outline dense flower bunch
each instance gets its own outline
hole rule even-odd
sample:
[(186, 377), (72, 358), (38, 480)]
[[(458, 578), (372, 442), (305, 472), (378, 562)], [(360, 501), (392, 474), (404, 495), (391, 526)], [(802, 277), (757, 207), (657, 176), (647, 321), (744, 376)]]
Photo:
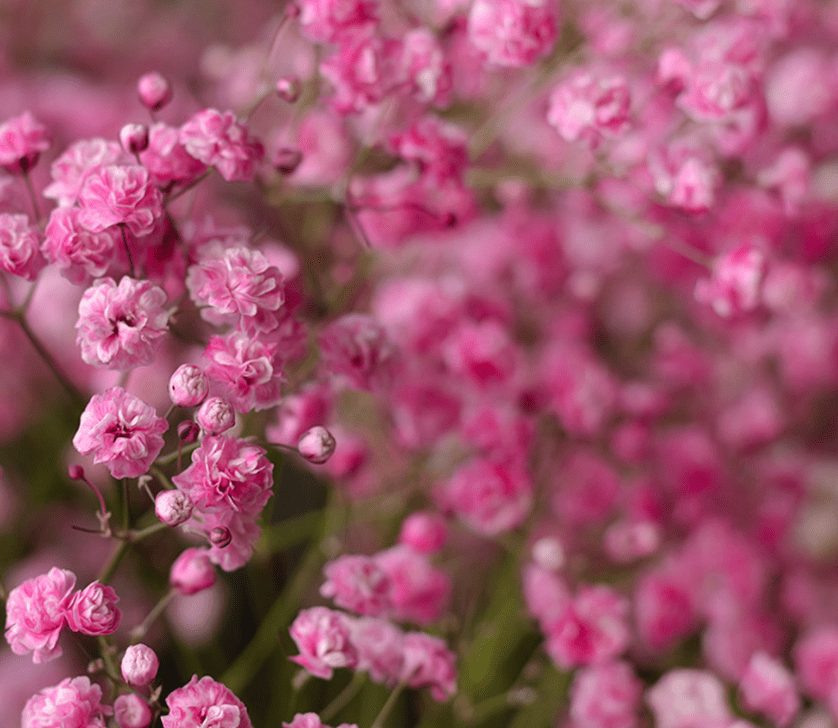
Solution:
[(5, 117), (0, 118), (0, 579), (8, 649), (0, 653), (0, 723), (31, 728), (301, 728), (470, 725), (584, 728), (779, 728), (838, 724), (838, 458), (838, 297), (833, 279), (838, 257), (838, 42), (838, 6), (814, 0), (286, 0), (200, 3), (53, 3), (49, 14), (26, 6), (0, 54)]

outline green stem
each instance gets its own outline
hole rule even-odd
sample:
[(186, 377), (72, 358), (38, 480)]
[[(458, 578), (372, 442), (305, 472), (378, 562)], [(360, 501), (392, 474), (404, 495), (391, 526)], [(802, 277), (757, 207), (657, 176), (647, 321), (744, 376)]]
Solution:
[(321, 721), (328, 722), (343, 710), (359, 692), (366, 679), (365, 673), (361, 672), (356, 672), (351, 680), (344, 688), (320, 713)]
[[(163, 466), (170, 464), (176, 461), (178, 457), (178, 451), (173, 451), (167, 455), (159, 457), (155, 462), (157, 467), (152, 466), (152, 470), (158, 469)], [(187, 454), (198, 448), (200, 446), (200, 442), (196, 442), (182, 448), (182, 453)]]
[(117, 544), (112, 553), (111, 557), (106, 565), (100, 573), (98, 580), (101, 584), (107, 584), (113, 575), (118, 565), (128, 549), (129, 545), (128, 541), (122, 541)]
[(387, 700), (376, 718), (371, 725), (371, 728), (381, 728), (389, 716), (395, 706), (396, 702), (406, 686), (406, 683), (402, 680), (390, 694)]
[(310, 538), (319, 525), (323, 523), (323, 511), (312, 511), (263, 528), (262, 538), (258, 550), (262, 553), (271, 554), (281, 552)]
[(131, 543), (136, 543), (155, 533), (170, 528), (166, 524), (159, 522), (137, 531), (129, 531), (128, 536), (128, 541)]
[(135, 644), (142, 640), (150, 627), (164, 610), (176, 593), (173, 589), (170, 589), (158, 602), (152, 609), (142, 623), (130, 631), (131, 644)]

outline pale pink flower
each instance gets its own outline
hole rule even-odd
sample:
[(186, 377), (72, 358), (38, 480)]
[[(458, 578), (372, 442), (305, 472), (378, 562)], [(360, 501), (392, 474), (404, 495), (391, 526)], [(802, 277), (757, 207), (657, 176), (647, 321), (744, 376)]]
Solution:
[(360, 314), (348, 314), (329, 324), (318, 337), (321, 353), (322, 367), (331, 375), (342, 375), (356, 388), (370, 391), (379, 391), (387, 387), (391, 382), (396, 364), (396, 350), (382, 326), (371, 317)]
[(79, 222), (92, 232), (98, 232), (111, 226), (123, 224), (136, 236), (143, 236), (152, 232), (163, 211), (161, 193), (151, 184), (148, 171), (140, 165), (109, 165), (100, 168), (88, 176), (81, 189), (78, 200), (82, 210), (79, 216)]
[(79, 318), (76, 324), (77, 340), (83, 360), (90, 365), (125, 371), (152, 363), (168, 327), (168, 314), (163, 307), (167, 297), (165, 291), (146, 280), (138, 281), (125, 275), (117, 285), (112, 278), (99, 279), (85, 292), (79, 304)]
[(201, 368), (191, 364), (183, 364), (177, 368), (170, 378), (169, 383), (169, 392), (172, 403), (184, 407), (192, 407), (200, 405), (207, 396), (209, 388), (209, 381)]
[(716, 166), (706, 152), (686, 143), (676, 143), (649, 155), (648, 166), (653, 178), (656, 191), (671, 205), (695, 213), (705, 212), (715, 206), (717, 190), (721, 183), (721, 176)]
[(159, 666), (159, 659), (153, 649), (141, 643), (128, 646), (121, 661), (121, 673), (124, 679), (128, 684), (136, 686), (144, 686), (152, 682), (156, 676)]
[(216, 169), (226, 181), (252, 180), (255, 173), (255, 166), (262, 158), (264, 151), (261, 143), (250, 135), (246, 126), (236, 120), (235, 114), (231, 111), (220, 112), (214, 109), (208, 108), (198, 112), (181, 127), (179, 140), (189, 154), (201, 162)]
[(0, 217), (0, 269), (28, 280), (34, 280), (46, 264), (40, 250), (40, 234), (36, 227), (30, 225), (28, 216), (20, 214), (10, 214), (2, 213)]
[(12, 174), (25, 173), (36, 164), (42, 152), (50, 148), (51, 142), (46, 128), (35, 119), (30, 112), (26, 111), (19, 116), (9, 119), (0, 125), (0, 165)]
[(570, 715), (576, 726), (591, 728), (635, 728), (639, 722), (640, 700), (643, 686), (627, 663), (620, 661), (602, 663), (580, 669), (575, 675), (570, 692)]
[(215, 570), (209, 557), (209, 551), (204, 548), (188, 548), (177, 557), (170, 568), (169, 582), (174, 590), (183, 595), (192, 595), (209, 588), (215, 584), (216, 578)]
[(357, 652), (350, 639), (350, 620), (344, 613), (331, 610), (324, 607), (314, 607), (300, 612), (290, 627), (290, 634), (301, 654), (290, 659), (300, 665), (313, 675), (326, 679), (331, 679), (334, 669), (346, 667), (352, 668), (356, 666), (358, 661)]
[(139, 159), (149, 172), (153, 183), (162, 189), (167, 189), (176, 183), (189, 183), (206, 171), (206, 165), (188, 153), (180, 140), (180, 129), (158, 121), (149, 128), (149, 146), (139, 154)]
[(390, 599), (391, 603), (390, 616), (397, 620), (414, 622), (420, 625), (428, 624), (439, 618), (448, 606), (451, 590), (451, 579), (445, 572), (433, 566), (426, 555), (421, 554), (406, 546), (398, 545), (373, 555), (375, 562), (384, 571), (391, 583)]
[(401, 678), (410, 688), (429, 687), (432, 697), (438, 701), (445, 701), (456, 693), (456, 657), (447, 647), (442, 639), (420, 632), (410, 632), (405, 635), (402, 645), (404, 659)]
[(376, 25), (378, 21), (377, 12), (377, 2), (373, 0), (302, 0), (298, 1), (299, 12), (299, 21), (302, 33), (311, 40), (319, 42), (338, 42), (349, 33), (363, 27)]
[(372, 557), (360, 555), (345, 555), (327, 563), (324, 567), (324, 575), (326, 580), (320, 589), (321, 595), (332, 599), (337, 606), (362, 615), (375, 617), (389, 612), (391, 584), (389, 577)]
[(76, 141), (65, 150), (53, 163), (50, 169), (52, 181), (43, 191), (44, 197), (54, 199), (60, 207), (68, 207), (75, 204), (86, 179), (93, 173), (105, 166), (132, 164), (134, 160), (118, 143), (100, 138)]
[(164, 442), (161, 435), (168, 429), (168, 424), (164, 418), (158, 416), (153, 408), (120, 387), (112, 387), (104, 392), (93, 396), (82, 414), (79, 428), (72, 442), (81, 455), (93, 455), (95, 463), (105, 463), (114, 478), (133, 478), (146, 473), (162, 449)]
[(453, 84), (451, 63), (446, 56), (445, 52), (436, 35), (427, 28), (420, 27), (408, 31), (402, 38), (401, 76), (410, 84), (412, 95), (420, 101), (438, 108), (447, 106), (450, 102)]
[(45, 237), (40, 249), (48, 261), (58, 266), (62, 275), (74, 284), (83, 284), (102, 276), (112, 267), (127, 268), (119, 232), (114, 228), (107, 228), (98, 232), (91, 232), (79, 223), (80, 207), (57, 207), (51, 213), (45, 231)]
[(184, 491), (178, 490), (163, 490), (155, 497), (155, 515), (164, 523), (168, 526), (173, 527), (180, 525), (190, 518), (194, 507), (192, 500)]
[(789, 725), (800, 709), (801, 705), (793, 674), (778, 660), (761, 651), (753, 654), (740, 683), (740, 693), (745, 707), (752, 711), (762, 713), (781, 728)]
[(147, 148), (149, 143), (149, 129), (145, 124), (130, 123), (124, 125), (120, 131), (119, 136), (120, 142), (124, 149), (133, 154), (137, 154)]
[(91, 683), (89, 678), (85, 677), (67, 678), (55, 686), (43, 689), (27, 701), (21, 717), (21, 728), (106, 728), (106, 717), (113, 713), (110, 707), (101, 704), (102, 692), (99, 686)]
[(500, 66), (515, 67), (529, 65), (551, 52), (557, 36), (559, 9), (558, 0), (475, 0), (469, 14), (467, 31), (470, 42), (487, 56), (488, 61)]
[(199, 679), (195, 675), (186, 685), (173, 691), (165, 700), (169, 708), (169, 714), (160, 718), (163, 728), (253, 728), (245, 706), (225, 685), (208, 676)]
[(655, 725), (661, 728), (694, 728), (701, 725), (725, 724), (733, 717), (727, 702), (724, 684), (713, 673), (704, 670), (690, 669), (674, 669), (665, 674), (646, 694), (645, 699), (651, 710), (655, 720)]
[(168, 80), (158, 72), (149, 72), (140, 77), (137, 84), (137, 88), (138, 96), (142, 104), (152, 111), (157, 111), (169, 103), (173, 97), (173, 93), (171, 85)]
[(336, 441), (333, 435), (325, 428), (321, 426), (316, 426), (311, 428), (301, 435), (297, 443), (297, 449), (300, 455), (307, 461), (313, 464), (322, 464), (328, 461), (334, 452), (336, 447)]
[(6, 613), (5, 636), (13, 652), (19, 656), (33, 651), (33, 662), (37, 664), (59, 657), (63, 652), (58, 642), (59, 635), (66, 622), (67, 610), (71, 600), (76, 578), (72, 572), (52, 567), (48, 573), (28, 580), (10, 591), (6, 603)]
[(404, 633), (387, 619), (368, 617), (361, 617), (350, 621), (350, 640), (357, 651), (358, 661), (355, 670), (366, 672), (374, 682), (384, 683), (394, 686), (401, 676), (404, 658), (403, 651)]
[(215, 324), (232, 323), (249, 332), (267, 332), (275, 330), (282, 320), (279, 311), (285, 300), (283, 276), (277, 267), (271, 264), (262, 252), (242, 247), (226, 249), (220, 258), (206, 260), (189, 268), (186, 281), (192, 300), (199, 306), (212, 307), (202, 311), (203, 318)]
[(761, 285), (766, 273), (767, 263), (764, 253), (752, 244), (744, 243), (720, 256), (714, 261), (711, 278), (698, 280), (695, 289), (695, 296), (698, 301), (708, 303), (719, 316), (728, 317), (755, 309), (761, 301)]
[(113, 708), (114, 712), (114, 718), (119, 728), (147, 728), (151, 723), (153, 716), (152, 710), (146, 701), (136, 693), (130, 693), (117, 696), (115, 700)]
[(566, 141), (572, 142), (582, 139), (595, 148), (604, 138), (615, 136), (628, 126), (630, 108), (630, 93), (624, 77), (581, 70), (561, 83), (551, 93), (547, 120)]
[(78, 591), (74, 594), (66, 615), (68, 625), (71, 630), (88, 635), (109, 635), (116, 631), (121, 621), (121, 612), (115, 604), (120, 600), (112, 587), (93, 582), (82, 590)]

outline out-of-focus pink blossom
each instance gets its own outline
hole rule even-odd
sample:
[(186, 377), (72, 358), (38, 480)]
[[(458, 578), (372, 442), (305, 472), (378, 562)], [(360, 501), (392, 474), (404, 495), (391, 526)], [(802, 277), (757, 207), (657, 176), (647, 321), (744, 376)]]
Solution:
[(743, 244), (719, 257), (714, 263), (711, 278), (700, 280), (696, 285), (695, 293), (697, 300), (708, 303), (721, 317), (727, 317), (752, 310), (758, 305), (761, 293), (760, 289), (767, 267), (765, 255), (752, 244)]
[(474, 46), (485, 54), (489, 62), (500, 66), (517, 67), (533, 64), (536, 60), (550, 53), (557, 37), (559, 17), (559, 0), (476, 0), (471, 7), (467, 27), (468, 39)]
[(358, 660), (355, 670), (367, 672), (373, 681), (394, 686), (402, 676), (404, 633), (387, 619), (368, 617), (361, 617), (350, 621), (350, 639), (357, 652)]
[(635, 728), (638, 724), (642, 685), (627, 662), (615, 661), (590, 666), (579, 670), (575, 675), (570, 693), (570, 716), (576, 726), (594, 728)]
[(373, 558), (361, 555), (345, 555), (327, 563), (324, 568), (325, 581), (319, 590), (322, 596), (333, 599), (334, 603), (338, 606), (361, 615), (376, 617), (386, 614), (390, 608), (390, 595), (392, 586), (389, 577)]
[(429, 29), (420, 27), (408, 31), (402, 38), (401, 76), (411, 85), (412, 94), (420, 101), (438, 108), (446, 107), (450, 102), (452, 87), (452, 72), (451, 65), (438, 39)]
[(45, 266), (45, 262), (40, 250), (40, 234), (36, 227), (31, 226), (27, 215), (2, 213), (0, 217), (0, 269), (28, 280), (32, 281)]
[(438, 701), (445, 701), (456, 693), (456, 658), (441, 639), (421, 632), (410, 632), (405, 635), (403, 642), (403, 660), (401, 680), (411, 687), (429, 687), (432, 697)]
[(150, 725), (153, 716), (151, 708), (145, 700), (136, 693), (130, 693), (117, 696), (115, 700), (113, 708), (114, 712), (114, 718), (119, 728), (146, 728)]
[(151, 184), (148, 171), (143, 167), (135, 164), (122, 166), (112, 165), (101, 167), (87, 177), (79, 193), (78, 200), (82, 209), (78, 219), (83, 226), (93, 232), (99, 232), (114, 225), (124, 225), (136, 236), (143, 236), (152, 232), (157, 221), (163, 215), (162, 198), (157, 188)]
[(579, 71), (557, 86), (551, 94), (547, 120), (566, 141), (573, 142), (581, 139), (595, 147), (605, 138), (614, 136), (624, 130), (628, 125), (630, 110), (630, 93), (625, 79), (620, 76), (599, 74), (587, 71)]
[(208, 550), (201, 548), (188, 548), (181, 553), (173, 563), (170, 569), (169, 581), (173, 589), (183, 595), (191, 595), (212, 587), (216, 580), (215, 570), (210, 560)]
[(318, 338), (321, 352), (322, 367), (331, 375), (339, 375), (345, 377), (354, 387), (369, 391), (380, 391), (386, 388), (391, 382), (396, 364), (396, 350), (383, 328), (374, 318), (360, 314), (348, 314), (333, 322), (322, 331)]
[(683, 668), (670, 670), (647, 692), (645, 698), (654, 716), (655, 724), (661, 728), (693, 728), (697, 725), (726, 724), (732, 717), (727, 701), (723, 683), (710, 671)]
[(67, 611), (66, 615), (68, 626), (74, 631), (89, 635), (108, 635), (116, 631), (121, 621), (121, 612), (116, 604), (120, 600), (112, 587), (93, 582), (82, 590), (78, 591), (74, 594)]
[(21, 716), (21, 728), (93, 728), (105, 728), (107, 716), (111, 715), (112, 709), (108, 706), (101, 704), (102, 692), (99, 686), (91, 683), (89, 678), (85, 677), (67, 678), (55, 686), (44, 689), (28, 700)]
[(744, 705), (750, 710), (764, 714), (781, 728), (788, 726), (800, 709), (800, 699), (798, 695), (794, 677), (788, 669), (778, 660), (763, 652), (758, 652), (752, 656), (740, 684), (740, 691)]
[(833, 625), (823, 625), (809, 630), (797, 643), (794, 648), (794, 660), (797, 678), (803, 690), (817, 700), (827, 700), (838, 680), (838, 628)]
[(13, 174), (27, 173), (37, 162), (41, 153), (50, 148), (51, 142), (46, 128), (35, 119), (30, 112), (26, 111), (21, 115), (7, 120), (0, 125), (0, 165), (9, 172)]
[(314, 607), (300, 612), (290, 628), (290, 634), (301, 654), (290, 658), (313, 675), (326, 679), (331, 679), (334, 669), (346, 667), (356, 667), (358, 660), (357, 652), (350, 639), (350, 620), (344, 613), (331, 610), (324, 607)]
[(74, 205), (87, 178), (93, 173), (99, 171), (103, 166), (133, 164), (132, 158), (118, 143), (100, 138), (78, 140), (73, 143), (54, 161), (50, 168), (52, 181), (43, 191), (43, 196), (55, 200), (61, 208)]
[(232, 111), (220, 112), (214, 109), (204, 109), (196, 114), (181, 127), (179, 140), (189, 154), (201, 162), (216, 169), (226, 181), (253, 179), (256, 166), (262, 158), (264, 151), (261, 143), (250, 135), (246, 126), (238, 121)]
[(427, 557), (414, 551), (409, 547), (398, 545), (374, 555), (375, 563), (385, 572), (391, 583), (390, 599), (391, 603), (390, 616), (397, 620), (411, 621), (421, 625), (429, 624), (439, 618), (447, 607), (451, 589), (451, 581), (447, 574), (430, 563)]
[(634, 609), (641, 641), (656, 650), (666, 649), (676, 640), (685, 636), (696, 626), (697, 618), (690, 594), (682, 582), (664, 573), (651, 572), (640, 579), (636, 588)]
[(159, 72), (149, 72), (140, 77), (137, 86), (137, 90), (141, 103), (152, 111), (156, 111), (160, 109), (171, 101), (173, 93), (170, 83)]
[(353, 32), (376, 25), (378, 20), (377, 9), (378, 3), (374, 0), (299, 0), (299, 21), (302, 33), (311, 40), (318, 42), (339, 42)]
[(422, 554), (432, 555), (437, 553), (444, 547), (448, 534), (448, 530), (443, 518), (437, 514), (426, 512), (413, 512), (402, 523), (398, 539), (400, 543), (407, 545)]
[(169, 710), (169, 714), (160, 718), (164, 728), (208, 728), (212, 725), (216, 725), (220, 728), (253, 728), (246, 707), (226, 686), (207, 675), (199, 680), (195, 675), (186, 685), (171, 692), (166, 699)]

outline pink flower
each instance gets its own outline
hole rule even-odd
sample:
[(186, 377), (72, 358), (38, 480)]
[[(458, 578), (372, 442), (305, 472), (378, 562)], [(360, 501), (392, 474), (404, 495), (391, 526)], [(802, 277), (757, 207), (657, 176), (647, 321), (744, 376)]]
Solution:
[(810, 630), (798, 641), (794, 648), (794, 660), (797, 676), (803, 690), (817, 700), (826, 700), (838, 682), (838, 627), (830, 624), (817, 627)]
[(198, 112), (181, 127), (179, 141), (190, 155), (201, 162), (216, 169), (226, 181), (254, 179), (255, 166), (263, 157), (263, 148), (260, 142), (249, 135), (247, 127), (236, 120), (235, 114), (231, 111), (222, 112), (208, 108)]
[(336, 441), (333, 435), (325, 428), (321, 426), (316, 426), (311, 428), (301, 435), (297, 443), (297, 451), (305, 460), (313, 464), (323, 464), (329, 460), (335, 451), (336, 445)]
[(192, 407), (200, 405), (207, 396), (209, 388), (209, 381), (201, 368), (191, 364), (183, 364), (178, 367), (169, 379), (169, 394), (173, 403), (183, 407)]
[(81, 350), (82, 359), (89, 364), (124, 371), (152, 363), (168, 327), (168, 314), (163, 307), (166, 300), (166, 292), (146, 280), (140, 281), (124, 276), (118, 285), (110, 278), (100, 279), (86, 290), (79, 304), (79, 318), (76, 324), (78, 344)]
[(252, 728), (246, 707), (226, 686), (207, 676), (199, 679), (195, 674), (188, 684), (167, 695), (166, 702), (169, 708), (169, 714), (160, 718), (163, 728)]
[(126, 650), (121, 663), (121, 674), (126, 682), (135, 686), (145, 686), (152, 682), (156, 676), (159, 666), (159, 659), (153, 649), (142, 643), (129, 646)]
[[(306, 713), (304, 714), (296, 714), (290, 723), (282, 722), (283, 728), (331, 728), (321, 722), (319, 716), (315, 713)], [(358, 728), (357, 724), (341, 724), (336, 728)]]
[(551, 94), (547, 120), (566, 141), (572, 142), (582, 139), (595, 148), (604, 138), (616, 135), (627, 128), (630, 108), (630, 97), (626, 80), (620, 76), (610, 76), (582, 70), (578, 72), (557, 86)]
[(656, 191), (671, 205), (693, 213), (705, 212), (715, 206), (717, 189), (721, 182), (721, 177), (717, 168), (706, 152), (688, 143), (677, 142), (649, 155), (648, 166), (653, 178)]
[(576, 726), (591, 728), (635, 728), (639, 722), (639, 713), (642, 684), (634, 674), (629, 664), (620, 661), (603, 663), (581, 669), (575, 675), (570, 693), (570, 714)]
[(744, 705), (750, 710), (762, 713), (781, 728), (789, 725), (800, 709), (801, 705), (793, 674), (778, 660), (763, 652), (757, 652), (752, 655), (740, 684), (740, 691)]
[(405, 635), (402, 648), (404, 657), (401, 680), (406, 682), (409, 687), (429, 687), (433, 698), (438, 701), (443, 701), (453, 696), (456, 692), (456, 658), (441, 639), (421, 632), (411, 632)]
[(102, 692), (99, 686), (91, 683), (88, 677), (77, 677), (64, 679), (58, 685), (43, 689), (27, 701), (21, 717), (21, 728), (105, 728), (105, 717), (112, 713), (112, 708), (101, 704)]
[(79, 216), (79, 222), (90, 231), (98, 232), (114, 225), (124, 224), (136, 236), (143, 236), (152, 232), (163, 211), (161, 194), (150, 182), (148, 171), (139, 165), (108, 165), (97, 170), (88, 177), (80, 191), (78, 200), (82, 210)]
[[(203, 529), (209, 534), (212, 545), (209, 551), (209, 558), (211, 562), (218, 565), (224, 571), (233, 571), (245, 565), (252, 556), (255, 545), (261, 535), (261, 529), (256, 521), (258, 514), (228, 510), (223, 512), (212, 512), (203, 514)], [(217, 541), (213, 539), (213, 533), (218, 534), (221, 538)]]
[(209, 588), (215, 584), (216, 579), (215, 570), (210, 560), (208, 550), (203, 548), (188, 548), (181, 553), (173, 563), (170, 569), (169, 581), (172, 588), (182, 595), (192, 595)]
[(402, 38), (401, 75), (411, 86), (412, 95), (421, 102), (428, 103), (437, 108), (445, 107), (449, 104), (453, 85), (451, 64), (435, 34), (427, 28), (420, 27), (408, 31)]
[(708, 671), (693, 669), (674, 669), (665, 674), (646, 694), (646, 701), (651, 710), (658, 728), (694, 728), (701, 725), (726, 724), (732, 717), (727, 701), (724, 685), (714, 674)]
[[(431, 115), (427, 115), (422, 117), (405, 131), (391, 138), (391, 144), (400, 157), (407, 161), (415, 163), (423, 175), (440, 184), (449, 181), (461, 181), (468, 163), (467, 136), (461, 128)], [(408, 292), (402, 292), (403, 297)], [(438, 307), (439, 302), (433, 302)]]
[(121, 694), (114, 700), (114, 718), (119, 728), (147, 728), (151, 723), (153, 716), (152, 710), (146, 701), (136, 693)]
[(399, 543), (404, 544), (421, 554), (432, 555), (442, 550), (448, 537), (448, 529), (443, 518), (435, 513), (417, 511), (409, 515), (402, 523), (398, 539)]
[(558, 0), (476, 0), (472, 6), (468, 19), (468, 37), (471, 43), (485, 54), (489, 62), (500, 66), (517, 67), (533, 64), (538, 58), (549, 55), (555, 42), (558, 28)]
[(105, 635), (112, 634), (119, 626), (121, 619), (121, 611), (115, 606), (119, 599), (112, 587), (93, 582), (82, 590), (75, 592), (67, 612), (67, 623), (71, 630), (88, 635)]
[(386, 574), (392, 585), (390, 594), (391, 606), (390, 616), (397, 620), (414, 622), (420, 625), (428, 624), (439, 618), (448, 605), (451, 589), (451, 580), (445, 572), (433, 566), (426, 555), (417, 553), (407, 546), (398, 545), (374, 555), (375, 562)]
[(290, 659), (303, 667), (311, 674), (326, 679), (331, 679), (334, 668), (355, 667), (358, 661), (357, 652), (350, 639), (350, 620), (344, 613), (331, 610), (324, 607), (314, 607), (300, 612), (290, 628), (290, 634), (301, 654)]
[(37, 664), (59, 657), (63, 652), (58, 642), (59, 635), (66, 622), (67, 610), (71, 600), (76, 578), (72, 572), (54, 567), (46, 574), (27, 580), (10, 592), (6, 604), (5, 636), (13, 652), (19, 656), (33, 651), (33, 662)]
[(385, 683), (391, 686), (395, 685), (401, 677), (404, 658), (403, 649), (404, 633), (387, 619), (368, 617), (362, 617), (350, 621), (350, 637), (352, 644), (357, 651), (358, 661), (355, 670), (366, 672), (374, 682)]
[(127, 267), (119, 232), (114, 228), (107, 228), (99, 232), (92, 232), (83, 227), (79, 221), (81, 210), (76, 207), (58, 207), (53, 210), (45, 230), (45, 238), (40, 248), (49, 262), (58, 266), (62, 275), (74, 284), (81, 284), (102, 276), (113, 266)]
[(46, 128), (33, 118), (30, 112), (26, 111), (19, 116), (9, 119), (0, 125), (0, 165), (12, 174), (25, 173), (36, 164), (41, 153), (49, 148), (51, 144)]
[(139, 154), (140, 161), (148, 169), (153, 183), (162, 189), (166, 189), (179, 182), (187, 183), (193, 181), (206, 170), (206, 165), (188, 153), (180, 140), (180, 129), (158, 121), (149, 128), (149, 143), (147, 148)]
[(93, 396), (82, 414), (79, 428), (72, 442), (81, 455), (93, 454), (95, 463), (105, 463), (114, 478), (133, 478), (146, 473), (162, 449), (164, 442), (161, 436), (169, 426), (166, 420), (157, 416), (153, 408), (120, 387), (112, 387), (104, 392)]
[(133, 164), (133, 158), (116, 142), (98, 138), (76, 141), (65, 150), (52, 164), (50, 170), (53, 181), (43, 191), (44, 197), (56, 200), (59, 206), (68, 207), (75, 204), (86, 179), (104, 166)]
[(36, 228), (30, 225), (28, 216), (20, 214), (10, 214), (2, 213), (0, 217), (0, 269), (29, 280), (34, 280), (46, 264), (40, 252), (40, 234)]
[(711, 278), (699, 280), (696, 285), (695, 294), (697, 300), (708, 303), (719, 316), (728, 317), (755, 309), (761, 301), (761, 285), (765, 275), (767, 264), (764, 253), (753, 245), (745, 243), (718, 257), (714, 263)]
[(396, 363), (396, 350), (381, 325), (371, 317), (359, 314), (348, 314), (331, 323), (319, 334), (318, 341), (321, 351), (322, 367), (331, 375), (341, 375), (357, 388), (369, 391), (376, 391), (387, 387), (391, 381)]
[(155, 515), (164, 523), (168, 526), (173, 527), (177, 526), (188, 520), (191, 516), (194, 506), (191, 499), (185, 492), (178, 490), (163, 490), (156, 495), (155, 502)]
[(250, 332), (267, 332), (275, 330), (280, 324), (279, 310), (285, 301), (283, 277), (278, 268), (270, 263), (260, 251), (242, 247), (228, 248), (220, 259), (210, 259), (189, 268), (186, 281), (192, 300), (199, 306), (211, 306), (202, 312), (202, 317), (215, 324), (229, 323), (238, 324), (241, 329)]
[(369, 616), (379, 616), (389, 612), (391, 584), (387, 574), (376, 564), (375, 560), (367, 556), (357, 555), (345, 555), (327, 563), (324, 568), (325, 581), (320, 590), (322, 596), (333, 599), (336, 605), (358, 614)]
[(443, 358), (453, 373), (460, 376), (466, 382), (482, 388), (502, 386), (508, 382), (515, 372), (518, 358), (518, 350), (512, 341), (506, 327), (496, 320), (489, 319), (479, 322), (464, 322), (449, 337), (443, 349)]
[(338, 42), (349, 33), (360, 28), (377, 24), (377, 2), (373, 0), (301, 0), (298, 4), (300, 12), (299, 21), (303, 35), (316, 42)]
[(225, 399), (220, 397), (210, 397), (201, 406), (196, 416), (195, 420), (206, 435), (220, 435), (232, 428), (236, 421), (236, 414), (233, 405)]
[(531, 563), (524, 566), (522, 577), (522, 589), (525, 603), (529, 614), (537, 620), (545, 632), (551, 624), (556, 622), (567, 610), (571, 602), (571, 592), (564, 578), (538, 564)]
[(171, 85), (167, 79), (157, 72), (149, 72), (140, 77), (137, 84), (137, 90), (139, 98), (142, 104), (152, 111), (157, 111), (169, 103), (173, 97), (173, 93)]

